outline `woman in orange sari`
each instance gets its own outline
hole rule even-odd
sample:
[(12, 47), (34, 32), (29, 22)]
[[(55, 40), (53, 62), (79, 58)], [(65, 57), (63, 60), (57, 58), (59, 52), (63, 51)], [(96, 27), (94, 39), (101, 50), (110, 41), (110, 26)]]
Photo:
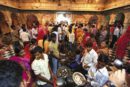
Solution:
[(84, 33), (82, 28), (83, 27), (79, 26), (76, 31), (76, 35), (77, 43), (80, 44), (83, 39), (83, 37)]

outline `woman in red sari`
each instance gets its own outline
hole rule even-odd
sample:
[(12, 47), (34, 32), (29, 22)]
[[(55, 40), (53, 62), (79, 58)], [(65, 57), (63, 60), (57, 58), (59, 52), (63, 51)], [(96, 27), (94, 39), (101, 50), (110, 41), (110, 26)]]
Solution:
[(83, 48), (84, 48), (87, 42), (90, 38), (90, 33), (86, 30), (88, 29), (84, 29), (84, 34), (83, 39), (81, 45)]
[(124, 55), (125, 57), (125, 52), (128, 42), (130, 42), (130, 25), (127, 29), (127, 31), (118, 39), (117, 43), (116, 47), (117, 45), (116, 50), (116, 54), (117, 58), (122, 59), (123, 59)]
[(30, 86), (31, 84), (31, 77), (30, 72), (31, 68), (29, 64), (29, 59), (22, 56), (26, 55), (24, 53), (24, 49), (23, 48), (17, 40), (16, 42), (14, 42), (13, 46), (15, 54), (15, 56), (10, 57), (9, 60), (14, 61), (18, 63), (22, 66), (23, 70), (23, 77), (22, 75), (24, 87), (32, 87)]
[(45, 34), (45, 32), (41, 24), (39, 24), (38, 20), (35, 24), (35, 25), (38, 30), (36, 31), (38, 31), (37, 40), (37, 41), (43, 39), (43, 38)]

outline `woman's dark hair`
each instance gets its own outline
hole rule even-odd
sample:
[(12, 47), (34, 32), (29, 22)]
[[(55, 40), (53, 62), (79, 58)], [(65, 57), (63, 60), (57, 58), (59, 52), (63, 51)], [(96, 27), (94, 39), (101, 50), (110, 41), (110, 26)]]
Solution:
[(36, 39), (31, 39), (31, 44), (36, 44), (37, 40), (36, 42)]
[(20, 43), (19, 41), (15, 41), (13, 45), (14, 51), (16, 55), (20, 55), (19, 54), (23, 48)]
[(22, 80), (23, 67), (22, 69), (21, 65), (14, 61), (6, 60), (1, 60), (0, 63), (0, 87), (20, 87), (20, 84)]

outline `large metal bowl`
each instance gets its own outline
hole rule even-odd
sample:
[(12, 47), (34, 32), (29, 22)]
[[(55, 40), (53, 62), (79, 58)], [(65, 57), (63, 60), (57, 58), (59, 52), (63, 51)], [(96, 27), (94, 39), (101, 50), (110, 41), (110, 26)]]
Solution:
[(84, 86), (85, 85), (87, 81), (85, 77), (82, 73), (78, 72), (73, 73), (73, 76), (72, 77), (76, 85), (80, 86)]
[(65, 87), (66, 82), (65, 81), (63, 78), (58, 78), (56, 83), (58, 87)]
[(62, 66), (58, 68), (57, 73), (57, 77), (66, 78), (66, 77), (70, 77), (72, 74), (71, 69), (65, 66)]

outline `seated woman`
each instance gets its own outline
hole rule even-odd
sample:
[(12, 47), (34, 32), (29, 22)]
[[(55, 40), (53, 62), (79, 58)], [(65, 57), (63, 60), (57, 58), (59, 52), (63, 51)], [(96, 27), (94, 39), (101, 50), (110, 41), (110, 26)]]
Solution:
[(27, 86), (28, 87), (30, 84), (31, 77), (30, 74), (30, 68), (31, 70), (29, 63), (29, 59), (23, 57), (24, 55), (24, 50), (22, 46), (21, 46), (19, 42), (16, 41), (13, 46), (15, 54), (15, 56), (10, 57), (9, 60), (14, 61), (20, 64), (24, 70), (23, 71), (23, 77), (22, 75), (23, 79), (23, 80), (25, 87)]
[(100, 57), (99, 59), (98, 57), (98, 63), (96, 67), (95, 69), (95, 67), (91, 67), (88, 71), (88, 78), (92, 86), (93, 87), (103, 87), (105, 85), (109, 78), (109, 76), (107, 68), (105, 67), (107, 60), (106, 62), (106, 57), (104, 58)]

